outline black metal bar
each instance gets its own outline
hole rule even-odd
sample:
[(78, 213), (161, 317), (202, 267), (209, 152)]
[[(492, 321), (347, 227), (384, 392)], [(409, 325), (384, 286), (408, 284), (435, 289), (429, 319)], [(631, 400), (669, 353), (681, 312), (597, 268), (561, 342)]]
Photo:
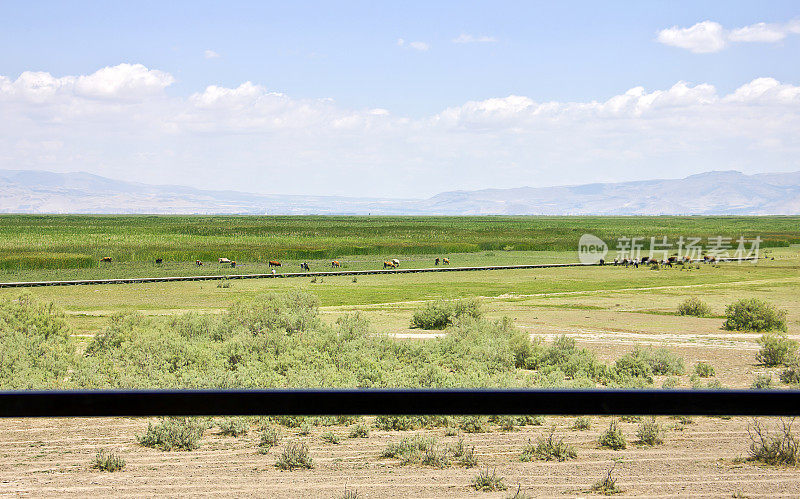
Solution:
[(597, 389), (591, 390), (503, 389), (269, 389), (265, 390), (155, 390), (121, 391), (114, 390), (14, 391), (0, 391), (0, 417), (168, 416), (231, 415), (346, 415), (499, 414), (678, 415), (783, 416), (800, 416), (800, 390), (672, 390), (650, 389), (635, 390)]

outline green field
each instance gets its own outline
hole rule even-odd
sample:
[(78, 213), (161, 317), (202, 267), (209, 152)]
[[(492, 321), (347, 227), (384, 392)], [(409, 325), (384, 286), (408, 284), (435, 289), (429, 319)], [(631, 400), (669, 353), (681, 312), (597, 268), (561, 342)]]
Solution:
[[(326, 265), (330, 259), (344, 259), (350, 268), (375, 268), (386, 258), (398, 257), (415, 266), (429, 266), (434, 256), (474, 254), (459, 258), (459, 265), (545, 262), (553, 261), (552, 253), (576, 252), (579, 237), (585, 233), (595, 234), (611, 244), (621, 237), (658, 237), (667, 236), (671, 241), (683, 236), (706, 237), (762, 237), (762, 247), (783, 247), (800, 242), (800, 217), (331, 217), (173, 216), (48, 216), (0, 215), (0, 276), (5, 280), (21, 280), (61, 278), (126, 277), (141, 275), (184, 275), (197, 271), (192, 266), (196, 259), (214, 263), (220, 257), (227, 257), (243, 265), (239, 272), (262, 272), (267, 261), (275, 259), (287, 261), (287, 268), (296, 267), (300, 261), (309, 260), (317, 266)], [(99, 259), (106, 256), (113, 258), (113, 265), (101, 265)], [(164, 266), (156, 268), (153, 261), (163, 257)], [(204, 273), (224, 270), (204, 267)]]

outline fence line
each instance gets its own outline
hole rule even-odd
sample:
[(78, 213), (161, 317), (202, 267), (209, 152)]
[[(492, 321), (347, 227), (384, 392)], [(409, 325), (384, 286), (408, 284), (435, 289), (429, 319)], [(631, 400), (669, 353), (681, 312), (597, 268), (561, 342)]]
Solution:
[(793, 416), (800, 415), (800, 390), (682, 390), (646, 389), (626, 390), (614, 389), (418, 389), (260, 389), (256, 390), (122, 390), (0, 391), (0, 417), (198, 416), (223, 415), (417, 415), (431, 414), (452, 415), (550, 414), (571, 415), (672, 415)]
[[(55, 286), (88, 285), (122, 284), (217, 280), (232, 279), (253, 279), (276, 278), (352, 276), (383, 274), (399, 274), (443, 272), (506, 270), (575, 267), (600, 266), (596, 263), (557, 263), (553, 264), (534, 264), (464, 267), (450, 267), (446, 266), (430, 268), (383, 269), (340, 271), (312, 271), (304, 272), (247, 274), (158, 277), (76, 280), (38, 281), (0, 282), (0, 288)], [(738, 261), (734, 259), (719, 259), (717, 262)], [(696, 263), (703, 260), (695, 260), (690, 263)]]

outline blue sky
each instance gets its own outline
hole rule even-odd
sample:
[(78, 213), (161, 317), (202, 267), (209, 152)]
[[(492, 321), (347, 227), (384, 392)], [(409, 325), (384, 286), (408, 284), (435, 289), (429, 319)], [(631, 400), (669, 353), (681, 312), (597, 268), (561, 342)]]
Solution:
[[(79, 170), (146, 182), (156, 172), (167, 182), (271, 192), (423, 196), (454, 188), (504, 187), (623, 180), (688, 174), (706, 170), (735, 168), (747, 172), (797, 170), (797, 97), (792, 89), (800, 85), (800, 36), (795, 27), (800, 15), (798, 2), (310, 2), (302, 3), (234, 2), (3, 2), (0, 7), (0, 76), (15, 86), (0, 103), (7, 131), (0, 168)], [(635, 110), (625, 117), (629, 131), (598, 109), (585, 116), (568, 103), (602, 103), (642, 86), (645, 94), (667, 91), (681, 81), (692, 87), (713, 85), (713, 98), (705, 93), (681, 112), (670, 99), (669, 111)], [(130, 95), (70, 93), (71, 80), (123, 64), (139, 65), (168, 79)], [(59, 88), (47, 102), (23, 102), (20, 75), (47, 72)], [(734, 109), (726, 97), (760, 77), (772, 79), (759, 87), (761, 114), (753, 112), (753, 101)], [(239, 89), (224, 108), (188, 108), (210, 88)], [(719, 26), (717, 49), (681, 30), (668, 42), (662, 30), (687, 29), (705, 21), (704, 32)], [(723, 114), (746, 122), (762, 119), (770, 123), (766, 130), (750, 131), (713, 121)], [(521, 103), (500, 102), (504, 121), (484, 105), (467, 113), (463, 106), (512, 96), (529, 99)], [(289, 168), (309, 179), (303, 186), (269, 181)], [(536, 122), (540, 103), (560, 104), (558, 116)], [(218, 179), (218, 168), (228, 168), (247, 180)], [(676, 121), (701, 121), (700, 129), (676, 130)], [(698, 133), (708, 132), (708, 151), (695, 142)], [(646, 129), (661, 141), (640, 146)], [(573, 135), (563, 115), (585, 127)], [(735, 31), (766, 22), (759, 33)], [(126, 68), (112, 77), (140, 78)], [(746, 136), (747, 150), (729, 150)], [(124, 128), (140, 118), (132, 138)], [(171, 108), (170, 116), (159, 115), (156, 109)], [(126, 110), (107, 100), (123, 99)], [(444, 120), (446, 109), (461, 111)], [(778, 93), (768, 106), (762, 99)], [(257, 90), (241, 89), (249, 81)], [(421, 188), (418, 177), (430, 179)], [(571, 147), (583, 153), (570, 156)]]

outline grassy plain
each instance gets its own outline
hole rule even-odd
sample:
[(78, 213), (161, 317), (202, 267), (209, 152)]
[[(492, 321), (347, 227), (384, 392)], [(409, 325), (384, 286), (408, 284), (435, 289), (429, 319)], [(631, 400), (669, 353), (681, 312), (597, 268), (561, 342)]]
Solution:
[(575, 251), (580, 235), (589, 232), (609, 242), (621, 237), (667, 237), (672, 241), (681, 236), (708, 237), (762, 237), (764, 246), (782, 246), (800, 242), (799, 217), (375, 217), (135, 216), (0, 215), (0, 269), (15, 270), (86, 268), (97, 267), (100, 258), (108, 256), (119, 262), (152, 262), (158, 257), (170, 262), (216, 261), (221, 255), (240, 262), (263, 263), (271, 259), (306, 260), (341, 258), (349, 255), (406, 256), (504, 250)]

